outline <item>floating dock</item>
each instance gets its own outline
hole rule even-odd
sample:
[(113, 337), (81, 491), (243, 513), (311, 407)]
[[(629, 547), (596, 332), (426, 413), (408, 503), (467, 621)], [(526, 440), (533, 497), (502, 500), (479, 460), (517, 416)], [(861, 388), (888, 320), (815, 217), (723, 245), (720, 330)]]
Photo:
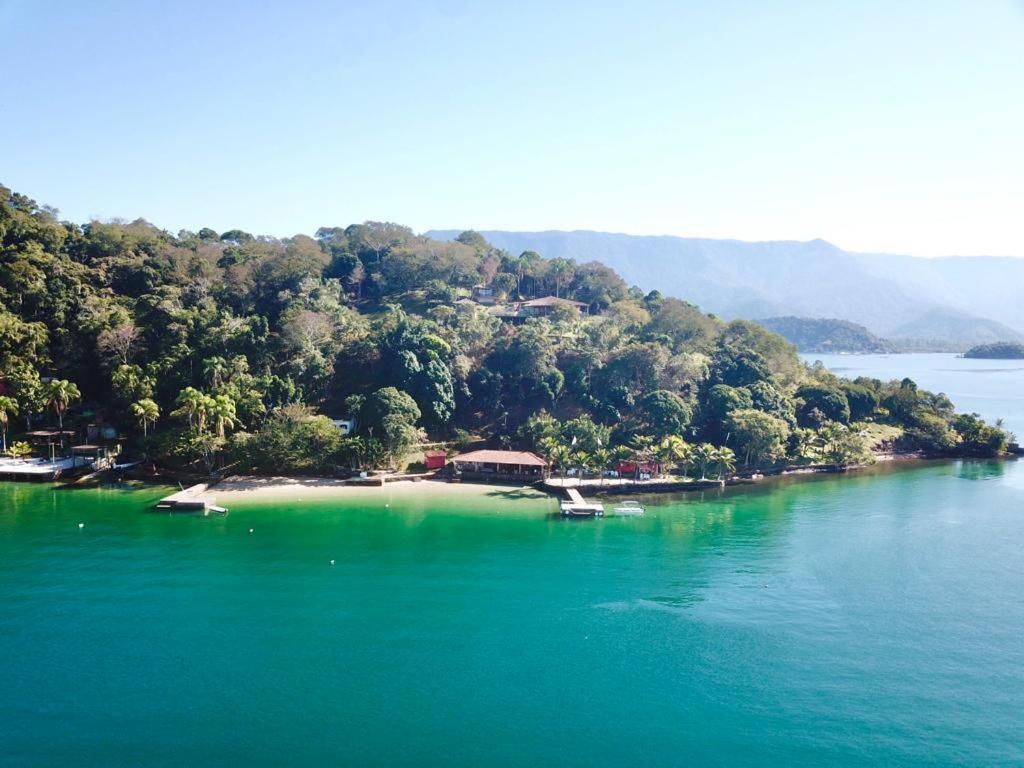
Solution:
[(212, 513), (221, 514), (227, 514), (227, 509), (216, 505), (214, 495), (207, 492), (210, 486), (204, 483), (195, 485), (163, 498), (155, 505), (159, 509), (164, 509), (170, 511), (198, 511), (208, 514)]
[(604, 512), (604, 508), (602, 504), (594, 502), (587, 502), (577, 489), (573, 488), (565, 488), (564, 490), (568, 500), (561, 502), (560, 506), (561, 512), (564, 516), (577, 517), (586, 517), (603, 516)]

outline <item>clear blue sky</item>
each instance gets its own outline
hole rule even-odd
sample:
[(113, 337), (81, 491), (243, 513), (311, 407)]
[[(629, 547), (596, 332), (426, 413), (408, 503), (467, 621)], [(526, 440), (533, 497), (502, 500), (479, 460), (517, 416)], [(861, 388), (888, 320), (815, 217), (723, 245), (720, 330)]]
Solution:
[(280, 2), (52, 2), (0, 0), (0, 182), (57, 207), (70, 219), (142, 216), (169, 230), (206, 226), (284, 235), (370, 219), (396, 220), (416, 228), (594, 229), (635, 233), (763, 239), (827, 238), (846, 248), (921, 254), (1024, 254), (1024, 7), (1010, 0), (617, 2)]

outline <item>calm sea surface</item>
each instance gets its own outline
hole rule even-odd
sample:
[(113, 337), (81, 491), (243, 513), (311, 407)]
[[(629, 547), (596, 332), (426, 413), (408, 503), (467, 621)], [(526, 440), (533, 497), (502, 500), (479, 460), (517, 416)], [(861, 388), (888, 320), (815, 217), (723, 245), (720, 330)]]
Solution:
[(1003, 417), (1008, 428), (1024, 439), (1024, 360), (986, 360), (964, 359), (952, 354), (837, 355), (803, 354), (802, 358), (808, 362), (820, 360), (833, 372), (851, 378), (864, 375), (885, 380), (910, 377), (922, 388), (947, 394), (961, 411), (976, 412), (990, 421)]
[(945, 462), (838, 477), (787, 479), (750, 491), (654, 500), (646, 517), (566, 522), (552, 516), (554, 501), (465, 492), (446, 501), (384, 493), (374, 502), (236, 505), (226, 519), (147, 512), (159, 490), (56, 490), (40, 485), (0, 484), (0, 765), (559, 765), (1021, 765), (1024, 756), (1024, 462)]

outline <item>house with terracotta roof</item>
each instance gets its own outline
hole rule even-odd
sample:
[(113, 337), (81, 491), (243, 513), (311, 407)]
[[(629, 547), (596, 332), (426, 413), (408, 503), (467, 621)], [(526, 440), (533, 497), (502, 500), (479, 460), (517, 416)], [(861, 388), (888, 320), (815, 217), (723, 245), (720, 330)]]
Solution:
[(503, 306), (499, 305), (492, 308), (492, 312), (498, 317), (504, 321), (522, 325), (528, 318), (544, 317), (549, 316), (554, 312), (556, 307), (566, 307), (574, 309), (583, 315), (588, 314), (589, 306), (585, 303), (553, 296), (548, 296)]
[(458, 455), (452, 458), (453, 477), (467, 479), (527, 482), (534, 482), (546, 478), (548, 474), (548, 465), (545, 459), (535, 453), (522, 451), (490, 450), (478, 450)]
[(586, 314), (588, 306), (586, 303), (571, 300), (553, 296), (548, 296), (523, 302), (518, 306), (521, 313), (527, 316), (546, 316), (551, 314), (557, 306), (572, 307), (576, 309), (582, 314)]

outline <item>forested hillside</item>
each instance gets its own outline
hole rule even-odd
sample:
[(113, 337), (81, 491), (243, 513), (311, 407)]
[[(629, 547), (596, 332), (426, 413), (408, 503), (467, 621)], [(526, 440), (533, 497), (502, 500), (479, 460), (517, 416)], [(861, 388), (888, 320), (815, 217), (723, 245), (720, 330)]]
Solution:
[[(557, 467), (601, 468), (620, 456), (655, 456), (676, 462), (717, 450), (719, 461), (763, 464), (786, 460), (856, 461), (866, 454), (865, 420), (893, 423), (906, 431), (905, 444), (937, 451), (993, 452), (1005, 444), (1005, 436), (969, 417), (956, 417), (947, 398), (919, 391), (912, 382), (842, 381), (823, 370), (804, 367), (787, 341), (752, 322), (722, 322), (683, 301), (630, 287), (606, 265), (497, 250), (472, 231), (451, 242), (433, 241), (397, 224), (370, 222), (277, 240), (237, 230), (219, 233), (207, 228), (171, 234), (143, 221), (62, 223), (53, 210), (0, 186), (0, 420), (16, 454), (28, 450), (18, 436), (35, 425), (62, 425), (80, 435), (88, 422), (112, 425), (128, 438), (128, 450), (151, 455), (166, 466), (272, 472), (336, 472), (351, 468), (399, 465), (411, 447), (426, 439), (520, 445), (545, 452)], [(528, 317), (518, 302), (548, 295), (580, 302), (549, 301), (543, 317)], [(344, 437), (326, 417), (355, 419), (356, 433)], [(474, 286), (486, 286), (487, 301), (471, 299)]]
[(824, 353), (837, 352), (864, 353), (887, 353), (897, 351), (896, 345), (871, 333), (864, 327), (848, 321), (822, 318), (817, 319), (793, 317), (771, 317), (758, 321), (765, 327), (781, 335), (796, 346), (799, 351)]
[[(551, 257), (597, 259), (617, 270), (627, 281), (699, 303), (704, 308), (729, 319), (785, 316), (838, 318), (863, 325), (873, 333), (912, 348), (964, 349), (975, 343), (1022, 340), (1024, 317), (1016, 288), (1024, 282), (1024, 259), (981, 257), (918, 258), (907, 256), (850, 253), (825, 240), (752, 242), (666, 236), (644, 236), (588, 231), (509, 232), (483, 231), (490, 242), (515, 252), (530, 248)], [(450, 230), (428, 233), (440, 238), (452, 238), (459, 233)]]

